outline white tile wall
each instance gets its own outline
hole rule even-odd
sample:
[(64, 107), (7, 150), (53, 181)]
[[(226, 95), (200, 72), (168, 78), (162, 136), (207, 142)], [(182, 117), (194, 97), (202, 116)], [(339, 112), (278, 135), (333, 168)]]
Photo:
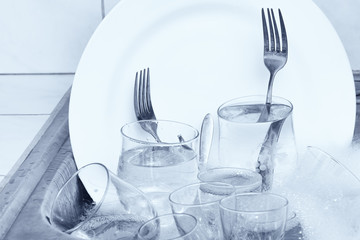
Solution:
[(63, 94), (68, 90), (72, 83), (74, 75), (0, 75), (0, 114), (50, 114)]
[(35, 145), (38, 138), (37, 134), (49, 117), (51, 113), (64, 94), (71, 86), (74, 75), (0, 75), (0, 168), (0, 182), (3, 181), (0, 187), (6, 182), (4, 177), (12, 174), (22, 162), (33, 146)]
[(0, 160), (1, 164), (0, 171), (0, 175), (7, 175), (14, 166), (21, 163), (18, 160), (27, 148), (33, 141), (34, 137), (41, 128), (46, 121), (50, 115), (33, 115), (28, 116), (24, 115), (12, 116), (0, 116), (0, 132), (2, 133), (0, 136)]
[(0, 189), (5, 183), (12, 171), (16, 169), (36, 141), (38, 132), (46, 121), (56, 105), (71, 85), (77, 65), (89, 39), (102, 19), (101, 10), (101, 0), (2, 0), (0, 4), (0, 30), (1, 34), (0, 43), (0, 125)]
[(1, 34), (0, 43), (0, 72), (74, 72), (83, 51), (89, 39), (96, 28), (101, 21), (101, 8), (100, 0), (2, 0), (0, 3), (0, 30)]

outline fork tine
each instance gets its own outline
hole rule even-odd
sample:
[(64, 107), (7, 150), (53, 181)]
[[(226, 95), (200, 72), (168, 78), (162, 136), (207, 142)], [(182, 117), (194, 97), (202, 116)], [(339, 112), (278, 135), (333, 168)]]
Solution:
[(139, 105), (141, 118), (144, 118), (145, 106), (144, 102), (145, 98), (145, 91), (144, 80), (144, 76), (145, 72), (141, 70), (140, 71), (140, 78), (139, 92), (140, 90), (139, 97)]
[(279, 13), (280, 25), (281, 29), (282, 41), (282, 50), (283, 52), (287, 52), (288, 46), (287, 39), (287, 35), (284, 22), (280, 9), (278, 9)]
[(140, 101), (139, 100), (139, 87), (138, 72), (136, 72), (135, 80), (134, 91), (134, 108), (136, 116), (137, 117), (138, 117), (140, 113), (139, 106)]
[(143, 97), (144, 95), (143, 101), (145, 110), (148, 112), (149, 112), (149, 96), (150, 92), (148, 88), (149, 88), (148, 81), (148, 73), (146, 69), (144, 69), (143, 82), (144, 93)]
[[(145, 86), (146, 92), (146, 105), (148, 110), (153, 113), (153, 111), (151, 99), (150, 82), (150, 71), (148, 67), (147, 69), (146, 80), (145, 80), (146, 82), (146, 88)], [(156, 117), (154, 116), (153, 116), (154, 118)], [(145, 75), (144, 78), (145, 79)]]
[(264, 45), (264, 51), (269, 51), (269, 39), (267, 26), (266, 21), (265, 12), (264, 14), (264, 10), (262, 7), (262, 19), (263, 29)]
[(144, 78), (145, 76), (145, 68), (143, 72), (143, 70), (140, 70), (140, 85), (139, 89), (140, 91), (139, 98), (140, 112), (142, 116), (145, 111), (146, 113), (146, 102), (145, 104), (146, 96), (146, 91)]
[(275, 44), (274, 35), (273, 24), (271, 18), (271, 16), (269, 8), (267, 10), (269, 24), (270, 34), (271, 48), (270, 46), (271, 51), (274, 51), (275, 49)]
[(275, 33), (275, 39), (276, 51), (279, 52), (280, 52), (280, 39), (278, 30), (277, 25), (274, 14), (273, 9), (271, 9), (271, 13), (274, 27)]

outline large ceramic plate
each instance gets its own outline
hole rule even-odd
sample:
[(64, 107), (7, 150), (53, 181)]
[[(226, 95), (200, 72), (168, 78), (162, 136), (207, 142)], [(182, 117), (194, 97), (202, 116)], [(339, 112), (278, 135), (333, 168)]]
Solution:
[(70, 134), (75, 159), (79, 167), (91, 162), (101, 162), (115, 171), (121, 147), (120, 129), (123, 124), (135, 120), (133, 109), (133, 86), (136, 71), (146, 67), (151, 69), (151, 86), (152, 98), (157, 118), (181, 121), (191, 124), (199, 129), (204, 115), (209, 112), (216, 116), (217, 106), (230, 99), (245, 95), (265, 94), (268, 82), (269, 74), (263, 63), (263, 46), (261, 16), (260, 11), (262, 7), (281, 8), (286, 23), (289, 45), (289, 55), (287, 64), (277, 75), (274, 85), (274, 94), (289, 99), (294, 105), (293, 120), (297, 143), (301, 147), (307, 145), (316, 145), (326, 150), (330, 148), (347, 146), (351, 141), (355, 120), (355, 92), (351, 69), (343, 47), (335, 31), (323, 13), (309, 0), (296, 1), (246, 0), (126, 0), (119, 3), (102, 22), (90, 40), (78, 66), (73, 85), (69, 112)]

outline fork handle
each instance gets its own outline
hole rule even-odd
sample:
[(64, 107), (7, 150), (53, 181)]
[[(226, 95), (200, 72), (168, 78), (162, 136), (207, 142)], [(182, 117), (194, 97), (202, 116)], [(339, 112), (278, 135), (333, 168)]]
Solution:
[(270, 72), (270, 76), (268, 86), (266, 98), (266, 104), (269, 104), (269, 106), (272, 102), (272, 94), (273, 84), (276, 73), (277, 72)]
[(260, 150), (257, 161), (257, 165), (256, 170), (262, 177), (262, 191), (267, 191), (271, 189), (273, 180), (274, 170), (274, 156), (276, 152), (277, 146), (278, 141), (281, 130), (284, 123), (285, 119), (271, 123)]
[[(149, 122), (147, 123), (142, 123), (142, 128), (152, 136), (156, 141), (156, 142), (160, 143), (162, 142), (157, 133), (157, 123), (153, 122)], [(185, 141), (182, 136), (183, 135), (178, 135), (179, 142), (181, 143)], [(185, 144), (181, 146), (187, 150), (191, 150), (193, 149)]]
[(142, 128), (152, 136), (158, 143), (161, 142), (161, 141), (157, 133), (157, 123), (155, 122), (144, 122), (140, 123)]
[(270, 113), (270, 111), (272, 100), (272, 92), (273, 84), (276, 73), (275, 71), (274, 74), (271, 70), (270, 75), (270, 77), (267, 92), (266, 99), (266, 103), (264, 107), (261, 112), (260, 116), (258, 120), (258, 122), (263, 122), (267, 121)]

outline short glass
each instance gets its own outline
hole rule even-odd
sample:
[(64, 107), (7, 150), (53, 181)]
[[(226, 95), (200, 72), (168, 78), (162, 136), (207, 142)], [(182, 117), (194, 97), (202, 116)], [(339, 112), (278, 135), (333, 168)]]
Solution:
[(194, 216), (186, 214), (166, 214), (155, 218), (143, 224), (140, 228), (138, 232), (138, 240), (186, 240), (196, 240), (205, 239), (202, 232), (200, 230), (197, 219)]
[(265, 106), (265, 96), (247, 96), (228, 101), (220, 106), (218, 110), (219, 128), (219, 160), (222, 167), (232, 167), (252, 169), (260, 173), (263, 179), (263, 190), (267, 190), (271, 189), (275, 176), (281, 179), (287, 177), (293, 170), (296, 164), (297, 156), (293, 127), (292, 116), (293, 105), (286, 99), (274, 96), (272, 100), (269, 116), (267, 121), (259, 121), (259, 118)]
[(198, 179), (202, 182), (221, 182), (230, 184), (234, 186), (236, 190), (236, 193), (253, 192), (257, 192), (261, 191), (262, 178), (260, 174), (255, 171), (249, 169), (237, 168), (230, 168), (223, 167), (225, 168), (214, 168), (203, 171), (198, 174)]
[(135, 237), (140, 226), (145, 222), (157, 216), (157, 214), (149, 200), (145, 197), (143, 193), (131, 185), (120, 179), (103, 165), (98, 163), (93, 163), (80, 168), (61, 188), (56, 197), (52, 205), (50, 216), (50, 221), (52, 225), (62, 231), (70, 234), (76, 237), (86, 239), (104, 239), (110, 236), (114, 239), (124, 238), (131, 239)]
[[(122, 139), (122, 152), (119, 160), (118, 169), (118, 176), (143, 191), (151, 200), (159, 213), (163, 214), (171, 212), (168, 200), (169, 193), (183, 185), (197, 181), (198, 165), (198, 140), (199, 134), (197, 130), (191, 126), (183, 123), (163, 120), (147, 120), (134, 122), (124, 125), (121, 129)], [(148, 131), (144, 130), (144, 125), (151, 125), (156, 126), (158, 139), (156, 139)]]
[(204, 183), (196, 183), (181, 187), (170, 194), (169, 199), (173, 213), (186, 213), (195, 216), (198, 220), (201, 231), (204, 235), (204, 239), (223, 239), (223, 234), (221, 224), (219, 208), (219, 201), (227, 196), (233, 195), (235, 192), (235, 188), (231, 184), (215, 182)]
[(220, 201), (220, 206), (221, 218), (224, 234), (224, 239), (240, 240), (244, 239), (251, 240), (265, 240), (269, 239), (276, 240), (280, 240), (284, 239), (285, 229), (287, 220), (288, 204), (288, 200), (282, 196), (270, 193), (242, 193), (227, 197)]

